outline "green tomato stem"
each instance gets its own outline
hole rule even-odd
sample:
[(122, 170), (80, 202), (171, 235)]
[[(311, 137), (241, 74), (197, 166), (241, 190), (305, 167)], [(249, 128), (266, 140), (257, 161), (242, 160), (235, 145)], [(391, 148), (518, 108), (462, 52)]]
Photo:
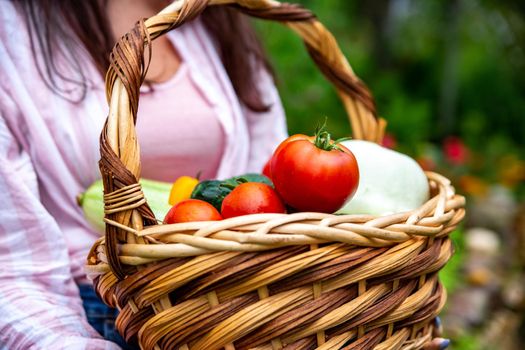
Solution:
[(326, 119), (324, 124), (318, 127), (317, 127), (315, 135), (314, 144), (316, 147), (322, 150), (329, 151), (336, 150), (343, 151), (338, 144), (343, 141), (350, 139), (350, 137), (346, 137), (338, 139), (334, 141), (331, 138), (330, 133), (325, 130), (326, 124)]

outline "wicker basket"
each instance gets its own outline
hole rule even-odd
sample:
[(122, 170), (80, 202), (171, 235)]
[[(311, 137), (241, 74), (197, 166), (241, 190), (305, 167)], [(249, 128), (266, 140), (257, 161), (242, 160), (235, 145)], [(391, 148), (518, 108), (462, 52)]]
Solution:
[(194, 350), (233, 349), (420, 349), (434, 336), (433, 320), (445, 304), (446, 294), (436, 275), (451, 257), (453, 247), (448, 235), (464, 217), (464, 198), (457, 195), (447, 179), (435, 173), (427, 173), (432, 195), (430, 200), (417, 210), (381, 217), (354, 215), (339, 216), (319, 213), (269, 214), (250, 215), (217, 222), (201, 222), (167, 225), (158, 225), (137, 181), (140, 175), (139, 150), (134, 126), (140, 89), (146, 69), (144, 50), (150, 47), (150, 41), (200, 14), (207, 5), (228, 5), (255, 17), (280, 21), (302, 37), (309, 53), (322, 72), (335, 86), (347, 110), (355, 138), (380, 142), (386, 123), (376, 117), (373, 100), (365, 85), (356, 77), (333, 37), (312, 13), (298, 6), (267, 0), (183, 0), (174, 3), (155, 16), (140, 22), (117, 43), (111, 55), (111, 66), (105, 79), (110, 112), (101, 137), (101, 170), (105, 191), (106, 234), (93, 245), (86, 269), (104, 303), (121, 310), (116, 323), (119, 331), (128, 342), (138, 342), (143, 349), (189, 349)]

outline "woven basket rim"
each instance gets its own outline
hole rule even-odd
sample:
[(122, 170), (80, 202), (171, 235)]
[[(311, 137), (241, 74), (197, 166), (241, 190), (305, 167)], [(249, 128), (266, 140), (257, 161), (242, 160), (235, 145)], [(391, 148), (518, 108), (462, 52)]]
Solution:
[[(463, 196), (456, 195), (449, 181), (441, 175), (431, 172), (426, 172), (430, 185), (438, 188), (438, 193), (415, 210), (384, 215), (369, 215), (351, 214), (345, 215), (310, 212), (301, 212), (289, 214), (252, 214), (216, 221), (209, 221), (152, 225), (139, 229), (130, 228), (110, 219), (104, 219), (107, 225), (114, 225), (129, 233), (149, 240), (150, 244), (163, 245), (156, 251), (151, 246), (140, 248), (135, 243), (121, 246), (121, 252), (130, 258), (136, 252), (137, 262), (149, 263), (155, 260), (201, 255), (219, 251), (261, 251), (274, 249), (286, 246), (332, 243), (345, 243), (360, 246), (379, 247), (407, 241), (419, 237), (437, 238), (449, 233), (442, 225), (447, 224), (454, 226), (463, 219), (465, 200)], [(123, 192), (129, 203), (125, 205), (126, 210), (141, 205), (145, 197), (139, 186), (133, 185), (131, 194), (125, 187)], [(180, 246), (170, 252), (165, 246), (176, 244)], [(87, 259), (92, 262), (97, 259)], [(210, 238), (215, 235), (219, 238)]]

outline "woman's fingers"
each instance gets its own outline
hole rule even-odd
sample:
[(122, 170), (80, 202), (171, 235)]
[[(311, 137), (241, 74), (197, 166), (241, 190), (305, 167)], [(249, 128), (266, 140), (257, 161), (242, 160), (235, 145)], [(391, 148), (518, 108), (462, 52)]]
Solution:
[(450, 340), (449, 339), (439, 338), (434, 338), (431, 342), (427, 343), (423, 348), (423, 350), (442, 350), (447, 349), (450, 344)]
[(437, 316), (434, 320), (434, 327), (433, 336), (436, 337), (440, 337), (443, 333), (443, 328), (441, 320), (439, 316)]

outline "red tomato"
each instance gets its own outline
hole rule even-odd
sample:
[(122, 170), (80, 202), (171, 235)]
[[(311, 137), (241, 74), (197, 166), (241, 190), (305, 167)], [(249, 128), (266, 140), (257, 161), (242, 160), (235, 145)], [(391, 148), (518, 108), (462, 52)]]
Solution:
[[(289, 143), (293, 141), (300, 140), (311, 140), (312, 142), (315, 140), (315, 136), (309, 136), (302, 134), (295, 134), (291, 136), (290, 136), (280, 143), (279, 145), (274, 152), (274, 153), (271, 159), (270, 158), (270, 163), (271, 163), (277, 154)], [(270, 170), (271, 172), (271, 168), (270, 166)]]
[(228, 218), (250, 214), (263, 213), (285, 213), (286, 210), (280, 198), (273, 188), (263, 183), (248, 182), (239, 185), (229, 194), (224, 199), (222, 203), (221, 211), (223, 218)]
[(272, 179), (271, 174), (271, 165), (273, 157), (283, 148), (285, 144), (294, 140), (299, 139), (307, 138), (308, 139), (314, 139), (314, 137), (310, 137), (302, 134), (296, 134), (289, 137), (279, 144), (272, 156), (264, 166), (262, 174), (266, 176), (271, 180)]
[(222, 220), (222, 217), (214, 206), (204, 201), (196, 199), (187, 199), (178, 203), (171, 208), (164, 219), (164, 223), (167, 224), (197, 221), (215, 221)]
[(271, 157), (265, 165), (263, 169), (262, 174), (269, 178), (271, 181)]
[(279, 194), (287, 204), (300, 211), (308, 211), (332, 213), (338, 210), (356, 191), (359, 180), (359, 172), (357, 162), (353, 154), (345, 147), (330, 140), (328, 133), (321, 131), (314, 138), (303, 135), (294, 135), (282, 142), (272, 157), (271, 167), (272, 179), (276, 189)]

